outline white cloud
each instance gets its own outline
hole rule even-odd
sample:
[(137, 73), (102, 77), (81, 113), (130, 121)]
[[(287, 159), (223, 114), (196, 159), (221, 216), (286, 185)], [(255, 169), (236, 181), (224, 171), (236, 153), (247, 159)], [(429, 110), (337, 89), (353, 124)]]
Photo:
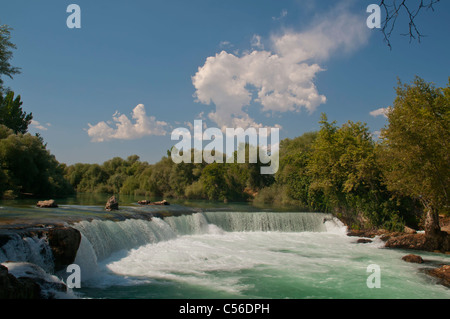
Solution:
[[(316, 22), (312, 28), (303, 32), (285, 31), (282, 35), (271, 36), (272, 51), (260, 49), (245, 53), (240, 56), (223, 51), (207, 58), (203, 66), (199, 67), (197, 72), (192, 78), (192, 82), (196, 90), (194, 95), (197, 102), (209, 105), (213, 103), (216, 108), (215, 112), (209, 113), (208, 117), (222, 127), (235, 127), (239, 124), (243, 128), (251, 126), (256, 127), (264, 126), (256, 122), (242, 109), (254, 102), (261, 103), (263, 112), (298, 112), (305, 108), (309, 113), (315, 111), (318, 106), (326, 102), (326, 97), (319, 93), (314, 81), (318, 73), (324, 71), (318, 63), (328, 59), (338, 52), (349, 53), (367, 42), (367, 28), (362, 18), (341, 10), (333, 16), (328, 15), (324, 20)], [(261, 46), (261, 37), (255, 34), (251, 43), (254, 48)]]
[[(147, 116), (144, 105), (140, 104), (133, 109), (131, 117), (134, 121), (134, 123), (125, 115), (115, 112), (113, 116), (113, 124), (108, 124), (103, 121), (100, 122), (95, 125), (88, 124), (89, 128), (87, 131), (93, 142), (102, 142), (114, 139), (128, 140), (137, 139), (145, 136), (154, 135), (166, 135), (166, 131), (167, 123), (162, 121), (158, 121), (152, 116)], [(111, 127), (110, 125), (115, 125), (115, 127)]]
[(46, 131), (48, 130), (49, 125), (50, 126), (52, 125), (49, 123), (44, 124), (48, 127), (46, 127), (40, 124), (41, 123), (35, 120), (33, 120), (32, 119), (31, 124), (35, 129)]
[(272, 20), (277, 21), (275, 20), (280, 20), (287, 16), (288, 13), (286, 9), (283, 9), (278, 17), (272, 17)]
[(251, 46), (257, 49), (264, 49), (264, 47), (262, 43), (261, 42), (261, 36), (256, 34), (254, 35), (253, 36), (251, 42)]
[(374, 117), (383, 116), (386, 118), (387, 118), (387, 114), (389, 110), (389, 108), (380, 108), (376, 110), (370, 112), (369, 114)]
[(219, 43), (219, 47), (222, 48), (228, 48), (226, 47), (230, 48), (233, 47), (233, 43), (232, 45), (229, 41), (222, 41)]

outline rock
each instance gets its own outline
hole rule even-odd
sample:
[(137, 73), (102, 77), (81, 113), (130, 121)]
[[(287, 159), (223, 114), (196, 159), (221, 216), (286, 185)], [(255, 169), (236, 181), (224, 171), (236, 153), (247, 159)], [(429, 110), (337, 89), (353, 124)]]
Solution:
[(378, 229), (372, 230), (374, 229), (370, 229), (368, 230), (352, 230), (348, 231), (347, 235), (353, 237), (358, 237), (373, 238), (377, 236), (381, 236), (387, 233), (387, 231), (383, 229)]
[(47, 234), (49, 245), (51, 248), (54, 258), (55, 271), (58, 271), (73, 263), (75, 259), (81, 240), (81, 233), (77, 229), (69, 227), (56, 227), (48, 230), (48, 234)]
[(360, 239), (359, 240), (358, 238), (357, 243), (361, 243), (363, 244), (368, 243), (372, 243), (372, 240), (363, 238)]
[(403, 257), (402, 258), (403, 261), (413, 263), (418, 263), (420, 264), (424, 262), (421, 256), (416, 255), (412, 254), (410, 254)]
[(105, 209), (106, 210), (108, 211), (117, 210), (119, 209), (119, 205), (117, 200), (115, 196), (111, 196), (113, 197), (110, 197), (106, 204)]
[(411, 234), (416, 234), (416, 231), (413, 229), (409, 227), (405, 226), (404, 229), (404, 233)]
[(55, 202), (55, 201), (51, 199), (51, 200), (38, 201), (38, 204), (37, 202), (36, 206), (46, 208), (57, 208), (58, 206)]
[(17, 278), (13, 275), (8, 272), (8, 268), (0, 264), (0, 299), (41, 299), (41, 289), (39, 285), (30, 278), (25, 277)]
[(66, 294), (67, 292), (67, 286), (57, 277), (46, 272), (39, 266), (35, 264), (27, 262), (6, 262), (2, 264), (7, 267), (10, 275), (12, 275), (23, 284), (25, 289), (34, 289), (35, 284), (39, 286), (40, 293), (38, 298), (45, 299), (53, 299)]
[(410, 249), (419, 250), (428, 250), (426, 243), (426, 238), (424, 234), (404, 234), (399, 236), (391, 236), (386, 242), (385, 247), (390, 248)]
[(156, 202), (151, 203), (153, 204), (151, 205), (170, 205), (170, 203), (165, 200), (162, 201)]
[(429, 270), (426, 271), (426, 273), (434, 277), (439, 279), (440, 283), (441, 284), (449, 288), (450, 288), (450, 265), (443, 265), (442, 267)]
[(432, 235), (424, 234), (425, 233), (407, 234), (402, 233), (400, 234), (390, 234), (386, 242), (385, 247), (390, 248), (410, 249), (419, 250), (423, 250), (432, 252), (435, 251), (446, 252), (450, 250), (450, 236), (445, 232), (441, 232)]
[(143, 201), (138, 201), (138, 204), (143, 205), (170, 205), (170, 203), (165, 200), (157, 202), (153, 202), (146, 200), (141, 200)]

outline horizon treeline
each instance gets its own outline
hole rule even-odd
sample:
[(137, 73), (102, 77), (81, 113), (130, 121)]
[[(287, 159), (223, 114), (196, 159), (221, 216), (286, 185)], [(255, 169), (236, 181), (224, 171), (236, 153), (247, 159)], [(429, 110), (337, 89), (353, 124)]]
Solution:
[(155, 164), (144, 163), (136, 154), (124, 159), (116, 157), (101, 164), (76, 164), (68, 166), (57, 161), (38, 134), (34, 136), (26, 132), (33, 116), (22, 111), (20, 96), (14, 97), (14, 92), (9, 90), (0, 96), (0, 193), (5, 199), (21, 196), (41, 196), (64, 197), (75, 192), (120, 194), (140, 196), (151, 199), (162, 198), (211, 200), (227, 202), (236, 201), (251, 201), (253, 205), (295, 207), (313, 211), (331, 212), (353, 228), (382, 227), (391, 230), (401, 230), (406, 225), (413, 227), (432, 225), (430, 230), (438, 230), (439, 213), (449, 213), (450, 171), (449, 144), (450, 138), (450, 84), (443, 88), (437, 88), (417, 76), (411, 85), (399, 83), (393, 107), (386, 109), (388, 124), (381, 132), (380, 140), (375, 140), (365, 123), (349, 121), (339, 126), (322, 114), (319, 131), (305, 133), (297, 138), (281, 140), (279, 150), (279, 169), (275, 175), (261, 175), (262, 162), (248, 163), (249, 145), (246, 145), (246, 162), (242, 164), (235, 163), (173, 163), (170, 152)]
[(375, 140), (365, 123), (349, 121), (340, 126), (330, 121), (322, 114), (319, 131), (306, 133), (296, 138), (282, 140), (280, 144), (279, 169), (275, 175), (260, 175), (261, 163), (229, 164), (223, 163), (202, 164), (186, 163), (175, 164), (170, 157), (170, 152), (157, 163), (151, 164), (140, 161), (138, 156), (134, 155), (126, 159), (114, 158), (102, 164), (77, 164), (66, 167), (65, 177), (77, 192), (115, 193), (146, 196), (153, 198), (201, 199), (223, 201), (251, 201), (256, 205), (295, 206), (309, 210), (333, 213), (352, 227), (381, 227), (392, 230), (401, 230), (406, 225), (414, 227), (425, 223), (425, 217), (436, 223), (439, 213), (449, 214), (448, 194), (450, 190), (450, 155), (448, 142), (450, 138), (450, 85), (438, 89), (417, 76), (411, 85), (398, 83), (397, 96), (393, 106), (385, 110), (389, 124), (381, 132), (380, 140)]

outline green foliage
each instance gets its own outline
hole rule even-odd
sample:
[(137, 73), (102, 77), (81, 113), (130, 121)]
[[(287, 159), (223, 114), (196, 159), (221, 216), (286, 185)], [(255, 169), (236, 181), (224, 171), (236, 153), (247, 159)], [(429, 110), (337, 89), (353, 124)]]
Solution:
[(9, 61), (12, 57), (12, 49), (16, 49), (16, 47), (11, 41), (11, 35), (10, 33), (11, 29), (6, 25), (0, 25), (0, 94), (7, 90), (3, 86), (3, 81), (1, 77), (3, 74), (11, 78), (16, 74), (20, 73), (20, 69), (11, 65)]
[(33, 117), (32, 113), (26, 114), (22, 109), (22, 103), (20, 95), (14, 98), (14, 92), (9, 91), (4, 98), (2, 94), (0, 94), (0, 124), (4, 125), (9, 128), (13, 130), (16, 134), (19, 133), (23, 134), (27, 132), (29, 124), (31, 123)]
[(16, 134), (11, 130), (0, 124), (0, 190), (1, 194), (6, 193), (10, 198), (13, 194), (28, 193), (38, 196), (63, 196), (69, 194), (72, 190), (71, 186), (64, 178), (65, 165), (58, 163), (54, 156), (50, 153), (42, 143), (41, 139), (35, 136), (28, 134)]
[(382, 162), (385, 178), (389, 189), (420, 200), (426, 209), (436, 212), (449, 213), (450, 171), (450, 83), (444, 88), (436, 88), (432, 83), (427, 83), (417, 76), (412, 85), (399, 83), (397, 90), (397, 97), (392, 108), (388, 112), (389, 125), (382, 132)]

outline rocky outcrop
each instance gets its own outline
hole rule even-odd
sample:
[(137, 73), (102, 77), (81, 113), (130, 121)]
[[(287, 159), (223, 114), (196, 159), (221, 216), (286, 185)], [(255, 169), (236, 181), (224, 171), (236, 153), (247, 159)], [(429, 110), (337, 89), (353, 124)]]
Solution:
[(449, 288), (450, 288), (450, 265), (444, 265), (440, 267), (426, 271), (427, 274), (436, 278), (439, 280), (439, 283)]
[(419, 234), (411, 234), (391, 235), (386, 241), (385, 247), (390, 248), (410, 249), (417, 250), (434, 251), (438, 251), (445, 252), (450, 250), (450, 243), (449, 236), (444, 232), (440, 233), (442, 234), (431, 236), (427, 235), (423, 233)]
[(105, 209), (106, 210), (108, 211), (117, 210), (119, 209), (119, 204), (115, 196), (111, 196), (113, 197), (110, 197), (106, 204)]
[(58, 271), (64, 268), (64, 267), (73, 263), (75, 259), (81, 240), (81, 233), (77, 229), (69, 227), (56, 227), (48, 230), (47, 238), (54, 257), (54, 262), (55, 270)]
[(424, 261), (421, 256), (416, 255), (412, 254), (410, 254), (403, 257), (402, 258), (403, 261), (413, 263), (417, 263), (422, 264)]
[(32, 279), (27, 277), (23, 277), (17, 278), (13, 275), (8, 272), (8, 268), (0, 264), (0, 299), (41, 299), (41, 289), (39, 285)]
[(48, 208), (57, 208), (58, 206), (55, 202), (54, 200), (50, 199), (51, 200), (38, 201), (36, 205), (37, 207)]
[[(0, 288), (6, 288), (4, 298), (9, 299), (52, 299), (57, 298), (67, 293), (67, 286), (57, 277), (46, 272), (42, 268), (35, 264), (27, 262), (6, 262), (1, 265), (3, 268), (3, 273), (6, 268), (8, 273), (9, 285)], [(16, 281), (20, 284), (18, 286)]]

